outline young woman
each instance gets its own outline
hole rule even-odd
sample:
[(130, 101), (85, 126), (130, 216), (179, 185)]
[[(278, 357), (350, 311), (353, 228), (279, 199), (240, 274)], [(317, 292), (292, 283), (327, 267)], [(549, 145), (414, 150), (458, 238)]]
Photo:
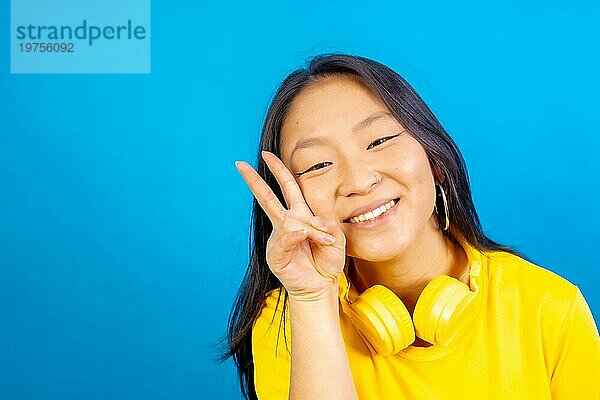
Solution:
[(233, 356), (239, 372), (242, 391), (246, 398), (270, 400), (281, 399), (600, 399), (600, 338), (590, 310), (578, 287), (506, 246), (494, 242), (483, 233), (472, 199), (465, 163), (454, 142), (412, 87), (398, 74), (374, 60), (345, 54), (329, 54), (313, 57), (306, 69), (296, 70), (283, 81), (272, 102), (263, 127), (257, 172), (246, 162), (235, 162), (238, 170), (255, 197), (253, 213), (253, 243), (250, 263), (230, 318), (226, 358)]

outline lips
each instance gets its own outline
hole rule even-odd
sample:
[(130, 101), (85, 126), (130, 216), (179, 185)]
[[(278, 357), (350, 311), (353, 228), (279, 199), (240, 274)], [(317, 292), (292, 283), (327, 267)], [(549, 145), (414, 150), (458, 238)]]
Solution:
[(351, 218), (368, 212), (374, 210), (379, 207), (393, 200), (398, 200), (398, 197), (391, 197), (374, 201), (362, 207), (355, 209), (347, 218), (342, 221), (345, 223), (349, 223)]

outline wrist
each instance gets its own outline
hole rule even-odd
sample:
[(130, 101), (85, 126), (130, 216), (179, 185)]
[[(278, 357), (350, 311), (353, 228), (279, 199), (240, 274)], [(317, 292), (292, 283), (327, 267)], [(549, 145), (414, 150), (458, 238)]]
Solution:
[(330, 303), (334, 302), (337, 303), (339, 291), (338, 290), (338, 279), (336, 278), (333, 284), (329, 285), (321, 290), (309, 293), (302, 293), (292, 294), (288, 292), (289, 300), (290, 302), (299, 303)]

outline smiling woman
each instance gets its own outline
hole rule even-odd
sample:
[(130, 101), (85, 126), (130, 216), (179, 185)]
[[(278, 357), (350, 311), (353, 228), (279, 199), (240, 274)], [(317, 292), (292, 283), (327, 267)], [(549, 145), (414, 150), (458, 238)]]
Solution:
[(239, 172), (254, 195), (252, 256), (228, 325), (228, 349), (222, 360), (233, 356), (239, 372), (242, 393), (249, 399), (513, 399), (543, 399), (600, 398), (600, 342), (593, 317), (579, 287), (485, 236), (472, 200), (465, 163), (456, 145), (414, 89), (399, 74), (372, 59), (344, 54), (327, 54), (313, 57), (306, 68), (294, 71), (282, 83), (271, 104), (263, 127), (257, 171), (246, 162), (235, 162)]

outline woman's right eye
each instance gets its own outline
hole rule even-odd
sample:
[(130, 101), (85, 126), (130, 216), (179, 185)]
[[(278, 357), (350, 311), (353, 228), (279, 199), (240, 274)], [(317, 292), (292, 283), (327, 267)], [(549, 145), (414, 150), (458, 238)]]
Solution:
[(299, 176), (305, 173), (309, 172), (313, 170), (317, 170), (322, 168), (317, 168), (315, 167), (321, 166), (325, 164), (332, 164), (329, 162), (321, 162), (323, 163), (316, 164), (305, 171), (300, 173), (295, 174), (298, 176)]

